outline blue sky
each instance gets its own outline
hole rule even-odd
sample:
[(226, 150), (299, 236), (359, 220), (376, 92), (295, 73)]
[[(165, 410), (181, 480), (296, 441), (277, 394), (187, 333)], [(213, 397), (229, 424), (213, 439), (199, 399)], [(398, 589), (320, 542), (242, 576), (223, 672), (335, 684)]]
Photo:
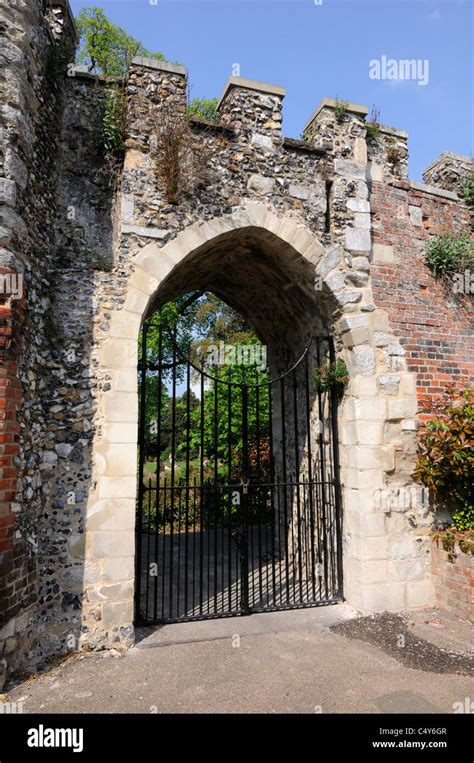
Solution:
[[(193, 96), (219, 96), (234, 64), (239, 64), (241, 76), (285, 86), (287, 94), (284, 103), (284, 135), (299, 137), (308, 118), (323, 97), (337, 97), (380, 109), (380, 122), (409, 131), (410, 173), (411, 179), (420, 180), (422, 171), (444, 150), (472, 156), (473, 106), (472, 0), (321, 0), (273, 0), (97, 0), (89, 2), (70, 0), (73, 12), (94, 5), (102, 7), (113, 22), (122, 26), (148, 48), (162, 51), (169, 59), (187, 65)], [(374, 80), (369, 78), (369, 61), (383, 57), (396, 60), (411, 59), (429, 60), (429, 82), (424, 86), (415, 81)]]

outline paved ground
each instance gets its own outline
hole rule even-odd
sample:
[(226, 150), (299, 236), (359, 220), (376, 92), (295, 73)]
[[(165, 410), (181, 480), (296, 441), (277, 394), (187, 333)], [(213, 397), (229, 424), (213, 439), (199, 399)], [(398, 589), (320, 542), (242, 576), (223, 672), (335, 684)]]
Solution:
[[(88, 713), (211, 712), (279, 712), (368, 713), (453, 712), (453, 704), (474, 696), (474, 681), (459, 663), (454, 672), (431, 672), (425, 661), (422, 671), (401, 663), (391, 641), (398, 635), (389, 628), (386, 643), (382, 648), (351, 634), (347, 637), (331, 627), (352, 619), (356, 613), (344, 604), (305, 610), (270, 613), (245, 617), (165, 626), (142, 634), (142, 640), (123, 656), (106, 653), (85, 655), (68, 661), (33, 680), (26, 681), (9, 692), (9, 701), (23, 702), (23, 712), (55, 713), (60, 712)], [(431, 625), (439, 615), (431, 612), (411, 620), (405, 624), (425, 639), (434, 630), (438, 643), (432, 649), (465, 651), (464, 628)]]

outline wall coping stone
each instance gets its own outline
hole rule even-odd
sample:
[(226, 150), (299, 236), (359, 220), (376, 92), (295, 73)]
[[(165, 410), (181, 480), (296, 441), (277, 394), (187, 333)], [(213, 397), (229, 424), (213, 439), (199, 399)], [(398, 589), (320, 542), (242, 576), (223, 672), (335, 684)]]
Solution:
[(170, 62), (157, 60), (156, 59), (139, 56), (135, 56), (132, 61), (132, 66), (143, 67), (176, 74), (183, 76), (187, 76), (187, 70), (185, 66), (178, 64), (174, 64)]
[[(323, 108), (330, 108), (335, 109), (337, 103), (342, 102), (325, 96), (321, 101), (303, 128), (303, 132), (308, 128), (317, 117)], [(352, 113), (362, 116), (367, 116), (369, 108), (364, 105), (348, 102), (346, 106), (346, 110)]]
[(378, 126), (381, 133), (395, 136), (404, 139), (408, 139), (408, 132), (404, 130), (387, 125), (379, 124)]
[(192, 116), (189, 119), (192, 126), (198, 129), (202, 129), (207, 130), (214, 132), (224, 133), (230, 136), (235, 136), (235, 131), (231, 125), (224, 124), (200, 117)]
[(80, 78), (105, 82), (115, 81), (119, 82), (123, 78), (117, 77), (108, 77), (100, 73), (94, 72), (89, 70), (88, 66), (82, 65), (75, 65), (70, 67), (71, 74), (67, 75), (69, 79)]
[(323, 155), (332, 149), (331, 144), (325, 143), (319, 146), (314, 146), (310, 144), (303, 140), (296, 139), (285, 137), (283, 140), (282, 144), (285, 149), (292, 149), (302, 151), (307, 153)]
[(455, 192), (449, 191), (433, 186), (413, 181), (410, 181), (412, 189), (427, 193), (433, 195), (456, 201), (459, 201), (459, 197)]
[(259, 81), (247, 79), (241, 77), (231, 76), (227, 81), (221, 96), (218, 102), (218, 109), (219, 109), (229, 93), (234, 87), (251, 90), (269, 95), (276, 95), (284, 98), (286, 94), (286, 90), (283, 87)]

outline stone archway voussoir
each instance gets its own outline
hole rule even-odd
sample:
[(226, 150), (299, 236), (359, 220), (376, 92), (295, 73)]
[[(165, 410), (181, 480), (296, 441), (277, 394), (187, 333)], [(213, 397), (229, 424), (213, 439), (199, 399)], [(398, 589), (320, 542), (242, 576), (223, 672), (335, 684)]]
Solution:
[(149, 296), (153, 295), (159, 286), (159, 281), (156, 277), (151, 275), (141, 267), (137, 267), (130, 279), (129, 283), (131, 288), (136, 288), (143, 292)]
[(109, 336), (114, 338), (131, 339), (137, 339), (141, 322), (141, 317), (138, 313), (134, 313), (127, 310), (122, 310), (113, 314), (111, 320)]

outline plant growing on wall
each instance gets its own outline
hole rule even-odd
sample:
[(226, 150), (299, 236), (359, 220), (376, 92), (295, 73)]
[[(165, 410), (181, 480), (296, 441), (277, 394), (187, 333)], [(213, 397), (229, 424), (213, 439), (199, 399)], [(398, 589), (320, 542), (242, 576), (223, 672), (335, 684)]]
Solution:
[(106, 153), (118, 157), (122, 157), (125, 149), (125, 142), (127, 115), (127, 106), (126, 97), (123, 88), (119, 85), (111, 85), (106, 89), (105, 96), (103, 119), (103, 146)]
[(474, 388), (459, 390), (451, 385), (443, 397), (424, 408), (432, 417), (419, 437), (419, 451), (416, 465), (413, 475), (416, 480), (430, 489), (438, 506), (449, 510), (454, 527), (461, 532), (474, 529)]
[(347, 112), (348, 106), (348, 102), (344, 100), (341, 100), (336, 96), (334, 110), (336, 121), (340, 124), (343, 120), (343, 119)]
[(471, 228), (474, 228), (474, 173), (473, 173), (462, 181), (461, 188), (461, 195), (468, 207), (470, 211), (471, 215)]
[(401, 152), (394, 143), (393, 139), (392, 141), (388, 142), (386, 152), (387, 162), (392, 165), (393, 169), (401, 159)]
[(374, 141), (378, 139), (380, 132), (380, 125), (379, 121), (380, 117), (380, 110), (373, 104), (371, 115), (371, 119), (366, 122), (366, 133), (368, 138), (374, 140)]
[(173, 103), (169, 106), (164, 104), (159, 110), (155, 118), (154, 140), (151, 152), (154, 162), (156, 176), (163, 188), (167, 201), (171, 204), (176, 204), (185, 193), (191, 193), (198, 188), (209, 184), (209, 154), (202, 141), (198, 143), (191, 127), (189, 116), (178, 111)]
[(349, 380), (349, 374), (346, 363), (340, 358), (332, 363), (327, 360), (323, 362), (315, 372), (313, 378), (316, 389), (320, 392), (326, 392), (335, 387), (339, 397), (341, 397)]
[(205, 98), (195, 98), (187, 105), (187, 115), (190, 117), (194, 117), (203, 119), (214, 122), (218, 121), (219, 114), (217, 108), (218, 102), (218, 98), (209, 99)]
[(108, 167), (112, 175), (117, 163), (123, 156), (125, 147), (127, 105), (124, 81), (134, 57), (141, 56), (158, 60), (167, 60), (163, 53), (148, 51), (142, 43), (127, 33), (123, 28), (112, 23), (100, 7), (83, 8), (76, 19), (80, 43), (75, 63), (86, 65), (90, 70), (106, 77), (108, 82), (105, 94), (102, 141)]
[(54, 82), (57, 78), (62, 77), (67, 75), (69, 64), (74, 61), (75, 52), (71, 43), (66, 37), (62, 37), (51, 49), (46, 67), (45, 75), (49, 83)]
[(441, 234), (431, 237), (426, 244), (425, 253), (425, 259), (426, 263), (436, 277), (441, 278), (453, 275), (474, 266), (474, 256), (473, 247), (469, 235), (465, 233), (445, 232)]

